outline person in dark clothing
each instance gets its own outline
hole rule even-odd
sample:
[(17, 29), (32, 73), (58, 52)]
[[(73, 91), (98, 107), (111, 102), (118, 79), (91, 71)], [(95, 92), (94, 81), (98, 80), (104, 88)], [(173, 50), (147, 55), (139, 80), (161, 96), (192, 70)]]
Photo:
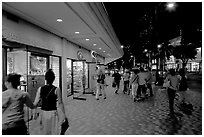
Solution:
[[(63, 122), (63, 121), (67, 119), (65, 112), (64, 105), (62, 99), (62, 93), (60, 89), (60, 88), (54, 86), (53, 83), (55, 79), (55, 75), (53, 71), (50, 68), (46, 73), (45, 75), (46, 85), (39, 87), (38, 92), (37, 90), (36, 97), (34, 103), (34, 105), (37, 105), (40, 101), (40, 99), (42, 103), (41, 108), (41, 112), (40, 117), (42, 125), (40, 125), (42, 129), (42, 133), (40, 134), (44, 134), (46, 135), (51, 134), (51, 135), (55, 134), (55, 135), (59, 134), (59, 124), (60, 126)], [(58, 122), (58, 117), (57, 119), (58, 114), (57, 107), (57, 103), (58, 101), (58, 106), (62, 113), (61, 116), (62, 116), (61, 120), (62, 119), (61, 123)]]
[(118, 70), (116, 70), (114, 74), (111, 76), (114, 77), (114, 81), (116, 85), (116, 89), (115, 93), (118, 94), (118, 91), (120, 87), (120, 84), (121, 76), (118, 72)]
[(179, 82), (179, 78), (177, 74), (176, 76), (176, 73), (174, 69), (170, 69), (169, 72), (171, 73), (167, 76), (167, 80), (170, 81), (170, 85), (167, 90), (169, 102), (169, 107), (170, 113), (173, 117), (174, 115), (174, 102), (176, 91), (178, 90)]

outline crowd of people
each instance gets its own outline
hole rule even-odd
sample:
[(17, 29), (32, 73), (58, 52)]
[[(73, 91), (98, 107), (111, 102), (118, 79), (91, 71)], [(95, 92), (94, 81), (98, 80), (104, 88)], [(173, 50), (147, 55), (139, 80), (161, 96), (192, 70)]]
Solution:
[[(32, 109), (39, 107), (39, 103), (41, 108), (40, 119), (41, 134), (62, 134), (58, 132), (60, 132), (59, 125), (62, 125), (63, 121), (68, 121), (67, 117), (66, 117), (64, 105), (62, 99), (62, 92), (59, 88), (54, 86), (53, 82), (55, 79), (55, 73), (50, 69), (45, 73), (45, 78), (46, 84), (38, 89), (34, 102), (31, 101), (29, 93), (19, 90), (18, 87), (20, 85), (20, 81), (21, 75), (14, 73), (8, 75), (5, 84), (7, 90), (2, 93), (2, 134), (5, 135), (12, 134), (17, 135), (21, 135), (28, 134), (27, 131), (28, 131), (24, 120), (24, 105)], [(129, 70), (127, 68), (122, 75), (117, 69), (112, 76), (114, 80), (111, 86), (115, 88), (115, 94), (119, 94), (119, 90), (121, 89), (120, 85), (121, 79), (124, 83), (123, 92), (125, 94), (131, 95), (134, 102), (143, 101), (148, 98), (154, 96), (153, 79), (151, 68), (148, 68), (146, 72), (142, 67), (139, 69), (133, 69)], [(180, 69), (179, 73), (176, 73), (174, 69), (170, 69), (164, 81), (163, 88), (167, 89), (168, 97), (170, 114), (174, 116), (174, 101), (177, 91), (180, 91), (182, 106), (189, 106), (190, 104), (186, 99), (186, 92), (188, 89), (186, 74), (184, 69)], [(107, 98), (105, 88), (107, 85), (106, 80), (106, 75), (103, 69), (96, 68), (96, 89), (95, 96), (96, 100), (99, 100), (99, 96), (103, 94), (103, 99)], [(57, 111), (58, 107), (62, 113), (61, 118), (63, 120), (59, 123), (59, 117)], [(37, 117), (35, 112), (35, 116), (33, 117)]]
[[(144, 71), (144, 68), (140, 68), (128, 70), (126, 69), (123, 74), (119, 74), (119, 70), (115, 70), (114, 74), (111, 76), (115, 78), (114, 79), (112, 86), (115, 88), (115, 92), (117, 95), (120, 88), (120, 82), (122, 79), (124, 85), (123, 89), (123, 93), (128, 95), (131, 93), (134, 102), (141, 101), (143, 101), (148, 98), (154, 96), (154, 88), (153, 88), (156, 81), (153, 80), (153, 75), (151, 69), (152, 68), (147, 68), (147, 71)], [(169, 106), (170, 115), (174, 116), (174, 102), (176, 95), (179, 95), (180, 101), (180, 106), (185, 109), (183, 110), (189, 110), (187, 109), (193, 110), (193, 108), (189, 101), (187, 103), (186, 96), (186, 91), (190, 89), (188, 89), (186, 73), (185, 69), (181, 68), (177, 73), (174, 69), (169, 69), (163, 81), (163, 85), (160, 90), (167, 90)]]

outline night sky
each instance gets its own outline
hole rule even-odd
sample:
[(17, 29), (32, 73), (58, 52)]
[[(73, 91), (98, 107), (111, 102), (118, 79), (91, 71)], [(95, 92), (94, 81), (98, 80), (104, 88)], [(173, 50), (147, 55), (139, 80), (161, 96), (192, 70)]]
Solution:
[(170, 12), (165, 9), (165, 2), (108, 2), (104, 2), (105, 7), (108, 13), (109, 18), (117, 36), (121, 44), (125, 46), (129, 45), (132, 46), (136, 44), (138, 39), (140, 39), (140, 34), (143, 30), (147, 28), (150, 22), (151, 21), (156, 24), (156, 28), (154, 24), (152, 26), (157, 29), (158, 35), (161, 40), (169, 40), (179, 36), (181, 27), (188, 31), (190, 33), (198, 29), (202, 29), (202, 2), (192, 2), (194, 3), (186, 2), (176, 3), (177, 5), (175, 11)]

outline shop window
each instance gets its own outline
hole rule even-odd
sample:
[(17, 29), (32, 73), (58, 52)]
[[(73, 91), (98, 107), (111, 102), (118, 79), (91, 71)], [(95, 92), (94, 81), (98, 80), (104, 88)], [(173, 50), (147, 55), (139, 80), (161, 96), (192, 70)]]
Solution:
[(60, 69), (60, 64), (61, 60), (60, 62), (60, 57), (52, 56), (50, 56), (50, 67), (53, 71), (55, 74), (55, 81), (53, 83), (54, 86), (62, 88), (61, 87), (61, 81), (60, 83), (61, 78), (60, 75), (61, 77), (60, 72), (61, 74)]

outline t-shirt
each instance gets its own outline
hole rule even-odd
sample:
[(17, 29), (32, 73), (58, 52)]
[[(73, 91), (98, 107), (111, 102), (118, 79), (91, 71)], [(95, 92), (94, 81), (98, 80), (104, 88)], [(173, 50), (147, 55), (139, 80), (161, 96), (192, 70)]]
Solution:
[(128, 81), (130, 77), (130, 74), (128, 73), (124, 73), (123, 77), (124, 79), (124, 81)]
[(174, 90), (177, 90), (179, 85), (179, 77), (177, 75), (173, 76), (172, 75), (168, 75), (167, 78), (168, 81), (169, 79), (170, 83), (170, 87), (168, 87)]
[(139, 77), (138, 81), (139, 85), (143, 85), (146, 84), (146, 80), (147, 76), (146, 73), (142, 72), (141, 71), (138, 75)]
[(2, 93), (2, 125), (10, 123), (8, 124), (10, 124), (23, 120), (24, 120), (24, 104), (28, 105), (32, 104), (32, 101), (31, 101), (28, 93), (20, 90), (15, 90), (17, 91), (11, 90), (7, 90)]

